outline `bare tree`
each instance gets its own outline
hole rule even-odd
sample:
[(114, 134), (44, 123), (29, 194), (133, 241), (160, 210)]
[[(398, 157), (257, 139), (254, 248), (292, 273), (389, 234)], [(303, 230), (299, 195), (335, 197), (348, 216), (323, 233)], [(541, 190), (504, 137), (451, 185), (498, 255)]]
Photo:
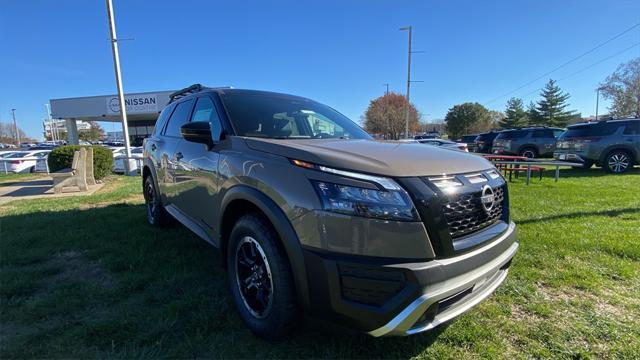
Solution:
[(615, 72), (606, 78), (604, 82), (599, 85), (603, 98), (612, 100), (612, 104), (609, 110), (611, 115), (619, 118), (633, 116), (640, 117), (640, 57), (632, 60), (626, 63), (620, 64)]
[[(405, 128), (405, 112), (407, 108), (407, 102), (406, 97), (400, 94), (390, 92), (371, 101), (364, 115), (364, 127), (369, 133), (382, 135), (386, 138), (393, 139), (399, 139), (404, 132)], [(415, 133), (419, 128), (420, 115), (413, 104), (408, 104), (409, 112), (409, 131)]]

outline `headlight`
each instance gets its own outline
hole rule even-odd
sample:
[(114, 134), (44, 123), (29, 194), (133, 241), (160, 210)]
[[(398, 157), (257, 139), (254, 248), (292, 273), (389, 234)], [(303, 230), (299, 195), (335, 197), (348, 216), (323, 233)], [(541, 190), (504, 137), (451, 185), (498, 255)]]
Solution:
[(376, 190), (318, 181), (311, 181), (318, 194), (324, 210), (353, 216), (357, 216), (381, 219), (386, 220), (409, 221), (419, 221), (416, 211), (407, 193), (401, 188), (394, 190)]

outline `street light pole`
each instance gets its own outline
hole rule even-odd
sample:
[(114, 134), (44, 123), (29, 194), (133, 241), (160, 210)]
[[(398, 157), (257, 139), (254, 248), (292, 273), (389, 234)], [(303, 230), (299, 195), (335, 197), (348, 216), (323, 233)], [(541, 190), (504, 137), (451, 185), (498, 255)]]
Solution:
[(17, 109), (11, 109), (12, 113), (13, 120), (15, 133), (16, 143), (17, 146), (19, 146), (21, 141), (19, 131), (17, 125), (15, 114), (15, 110)]
[(109, 23), (113, 57), (115, 74), (120, 108), (122, 119), (122, 124), (126, 158), (125, 165), (125, 174), (129, 175), (130, 168), (129, 163), (129, 159), (131, 156), (126, 107), (122, 82), (119, 56), (115, 24), (112, 0), (106, 0)]
[(411, 59), (412, 53), (411, 49), (412, 45), (412, 26), (403, 27), (398, 30), (408, 30), (408, 57), (407, 80), (407, 85), (406, 98), (407, 102), (405, 112), (405, 138), (409, 138), (409, 123), (410, 101), (410, 96), (411, 74)]
[(47, 112), (49, 125), (51, 137), (51, 140), (55, 142), (56, 141), (56, 137), (54, 132), (54, 128), (53, 121), (50, 110), (50, 107), (48, 103), (43, 104), (45, 105)]
[(382, 85), (387, 87), (386, 88), (385, 94), (388, 94), (389, 92), (389, 83), (385, 83), (385, 84)]

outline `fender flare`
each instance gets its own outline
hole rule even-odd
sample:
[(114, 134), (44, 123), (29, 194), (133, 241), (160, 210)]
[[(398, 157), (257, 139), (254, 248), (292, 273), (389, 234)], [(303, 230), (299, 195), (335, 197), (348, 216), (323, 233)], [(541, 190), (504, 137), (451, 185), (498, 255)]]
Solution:
[[(308, 284), (302, 246), (294, 229), (287, 217), (281, 209), (270, 197), (256, 189), (245, 185), (237, 185), (228, 189), (225, 193), (221, 202), (219, 214), (216, 229), (220, 229), (219, 233), (221, 237), (223, 224), (222, 220), (229, 204), (235, 200), (242, 200), (250, 202), (261, 210), (266, 216), (279, 236), (280, 240), (290, 264), (299, 301), (305, 308), (309, 308)], [(219, 237), (219, 243), (223, 262), (226, 255), (226, 240)]]

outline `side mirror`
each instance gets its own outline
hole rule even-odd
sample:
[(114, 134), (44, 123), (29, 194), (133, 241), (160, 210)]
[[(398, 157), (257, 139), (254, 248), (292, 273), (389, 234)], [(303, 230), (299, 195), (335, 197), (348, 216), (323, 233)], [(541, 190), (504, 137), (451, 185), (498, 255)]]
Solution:
[(191, 142), (201, 143), (206, 145), (211, 148), (214, 144), (212, 137), (210, 123), (205, 121), (197, 121), (195, 122), (189, 122), (181, 126), (181, 134), (184, 139)]

